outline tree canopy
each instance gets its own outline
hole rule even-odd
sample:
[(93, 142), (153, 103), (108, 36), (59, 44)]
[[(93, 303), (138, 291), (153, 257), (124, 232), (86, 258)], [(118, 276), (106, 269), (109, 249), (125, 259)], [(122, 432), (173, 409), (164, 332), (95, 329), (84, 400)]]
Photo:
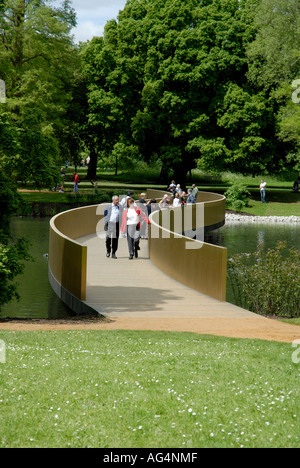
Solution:
[[(182, 177), (195, 165), (210, 170), (230, 169), (254, 174), (279, 169), (284, 162), (284, 150), (276, 134), (277, 123), (276, 114), (278, 110), (277, 103), (271, 99), (269, 89), (249, 77), (249, 58), (264, 47), (260, 42), (259, 2), (255, 0), (152, 0), (129, 0), (117, 20), (111, 20), (106, 24), (104, 38), (95, 38), (82, 49), (83, 69), (88, 87), (88, 112), (87, 121), (99, 154), (114, 154), (117, 145), (122, 145), (123, 153), (139, 154), (143, 160), (160, 159), (165, 172), (172, 171)], [(250, 51), (249, 44), (258, 44)]]
[(28, 243), (25, 239), (15, 239), (10, 232), (10, 218), (14, 213), (19, 200), (16, 182), (21, 181), (43, 186), (52, 184), (56, 176), (57, 164), (66, 140), (71, 138), (68, 134), (68, 124), (71, 129), (70, 114), (74, 75), (78, 67), (77, 52), (73, 44), (70, 31), (75, 22), (75, 15), (67, 0), (60, 7), (52, 8), (47, 0), (6, 0), (0, 2), (0, 79), (5, 82), (7, 99), (0, 99), (0, 307), (18, 295), (15, 277), (23, 272), (24, 261), (29, 260)]
[[(274, 132), (284, 144), (285, 153), (287, 153), (287, 162), (300, 171), (300, 102), (297, 98), (300, 86), (300, 0), (262, 0), (257, 9), (255, 17), (255, 22), (258, 32), (254, 41), (248, 47), (249, 69), (248, 75), (251, 82), (266, 93), (274, 104), (277, 125)], [(293, 93), (297, 95), (293, 100)]]
[(103, 37), (96, 37), (78, 46), (74, 45), (71, 30), (76, 23), (75, 13), (68, 0), (55, 7), (49, 0), (1, 0), (0, 5), (0, 78), (6, 82), (7, 101), (5, 105), (0, 104), (0, 166), (22, 182), (31, 181), (36, 185), (50, 185), (61, 161), (66, 159), (78, 161), (79, 148), (83, 145), (90, 153), (89, 177), (95, 177), (99, 158), (117, 169), (133, 165), (140, 160), (148, 162), (158, 161), (162, 168), (162, 177), (172, 175), (183, 181), (187, 172), (196, 166), (212, 172), (227, 170), (253, 174), (281, 171), (286, 165), (300, 167), (299, 104), (291, 99), (294, 81), (300, 78), (299, 0), (128, 0), (118, 17), (107, 22)]
[(9, 167), (9, 172), (22, 182), (31, 181), (36, 184), (51, 185), (65, 138), (65, 130), (68, 125), (67, 114), (71, 99), (72, 82), (77, 63), (77, 55), (70, 32), (75, 23), (75, 14), (68, 1), (64, 1), (60, 7), (52, 7), (48, 0), (6, 0), (0, 19), (0, 78), (6, 82), (7, 104), (0, 107), (0, 130), (3, 136), (0, 143), (0, 163), (3, 168)]

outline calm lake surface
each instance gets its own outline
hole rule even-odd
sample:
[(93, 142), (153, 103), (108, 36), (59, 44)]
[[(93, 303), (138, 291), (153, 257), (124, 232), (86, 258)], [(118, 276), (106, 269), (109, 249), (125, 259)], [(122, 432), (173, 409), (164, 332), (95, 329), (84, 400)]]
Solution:
[[(14, 301), (2, 308), (2, 317), (30, 318), (67, 318), (73, 314), (56, 295), (49, 284), (48, 277), (48, 260), (44, 255), (48, 253), (49, 239), (49, 218), (28, 218), (13, 218), (12, 223), (12, 230), (17, 237), (26, 237), (32, 243), (31, 254), (36, 261), (27, 263), (24, 274), (16, 279), (19, 285), (18, 291), (21, 297), (20, 302)], [(228, 256), (238, 253), (255, 251), (259, 242), (263, 241), (266, 248), (273, 248), (279, 240), (287, 242), (288, 247), (294, 247), (300, 250), (300, 225), (253, 224), (247, 225), (228, 224), (208, 235), (206, 241), (220, 245), (228, 248)], [(228, 291), (227, 301), (233, 301)]]
[(72, 316), (72, 312), (57, 296), (54, 292), (48, 280), (48, 260), (44, 255), (48, 253), (49, 247), (49, 218), (35, 218), (25, 217), (21, 218), (13, 218), (11, 226), (14, 236), (27, 238), (31, 244), (30, 253), (34, 259), (34, 262), (27, 262), (24, 273), (15, 279), (19, 285), (18, 292), (21, 297), (19, 302), (15, 300), (8, 304), (2, 307), (1, 316), (4, 317), (27, 318), (47, 318), (51, 319), (60, 318), (66, 318)]

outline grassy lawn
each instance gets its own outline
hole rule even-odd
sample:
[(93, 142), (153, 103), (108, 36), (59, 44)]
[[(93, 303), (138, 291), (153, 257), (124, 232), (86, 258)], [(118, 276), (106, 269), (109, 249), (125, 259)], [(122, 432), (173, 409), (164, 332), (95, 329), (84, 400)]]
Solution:
[[(230, 184), (234, 182), (241, 182), (246, 185), (251, 189), (258, 189), (262, 178), (267, 182), (267, 188), (277, 188), (286, 189), (290, 191), (292, 190), (293, 182), (297, 177), (297, 173), (295, 172), (284, 174), (279, 176), (275, 175), (257, 176), (253, 177), (249, 175), (236, 174), (228, 172), (224, 172), (221, 177), (224, 183)], [(197, 176), (197, 170), (195, 174)]]
[(249, 206), (242, 211), (258, 216), (300, 216), (300, 202), (296, 203), (288, 203), (270, 202), (263, 204), (259, 201), (251, 200)]
[[(121, 172), (115, 177), (114, 172), (98, 171), (98, 198), (94, 194), (94, 186), (86, 179), (87, 168), (78, 168), (79, 177), (81, 181), (79, 186), (80, 196), (73, 195), (73, 168), (70, 168), (65, 180), (65, 193), (21, 192), (23, 200), (27, 203), (60, 203), (71, 204), (75, 202), (86, 203), (93, 201), (97, 203), (99, 198), (100, 202), (109, 200), (112, 194), (126, 194), (129, 189), (133, 190), (136, 196), (150, 188), (163, 190), (167, 187), (159, 182), (159, 171), (151, 169), (141, 169), (133, 171)], [(263, 205), (260, 200), (259, 187), (261, 177), (244, 176), (239, 174), (224, 173), (219, 176), (208, 175), (198, 170), (192, 170), (192, 179), (187, 181), (187, 188), (195, 182), (200, 190), (224, 194), (232, 182), (238, 181), (246, 184), (251, 194), (250, 206), (244, 211), (251, 214), (261, 216), (300, 216), (300, 194), (293, 194), (291, 190), (295, 174), (280, 178), (273, 176), (266, 177), (267, 183), (267, 204)], [(23, 187), (19, 189), (35, 189), (31, 186)]]
[(300, 318), (286, 319), (282, 318), (279, 320), (290, 324), (291, 324), (300, 326)]
[(185, 333), (116, 331), (104, 332), (91, 331), (19, 332), (0, 331), (0, 337), (6, 344), (6, 363), (0, 365), (1, 412), (0, 447), (141, 447), (154, 448), (249, 447), (299, 447), (299, 364), (292, 363), (292, 354), (295, 350), (288, 344), (253, 340), (231, 339)]
[[(113, 193), (121, 194), (125, 194), (129, 188), (133, 188), (137, 197), (143, 191), (148, 190), (145, 186), (137, 188), (132, 186), (119, 186), (112, 184), (105, 188), (99, 187), (98, 192), (98, 196), (94, 196), (94, 190), (85, 188), (81, 186), (80, 195), (75, 195), (69, 192), (64, 193), (52, 192), (54, 193), (34, 192), (20, 193), (25, 203), (34, 203), (73, 204), (77, 202), (84, 203), (95, 202), (93, 203), (108, 201)], [(242, 211), (259, 216), (300, 216), (300, 193), (299, 195), (293, 194), (295, 198), (291, 200), (289, 193), (284, 193), (280, 195), (283, 202), (273, 201), (263, 204), (258, 200), (251, 199), (249, 207)], [(214, 191), (218, 193), (224, 193), (225, 190), (220, 187), (215, 187), (199, 186), (199, 190), (205, 190)], [(269, 198), (278, 198), (278, 192), (271, 194), (269, 192)], [(163, 187), (152, 186), (154, 188), (163, 189)], [(298, 198), (299, 201), (295, 203)]]
[(106, 190), (99, 190), (99, 197), (94, 196), (94, 191), (87, 191), (79, 195), (74, 195), (76, 194), (65, 192), (67, 193), (63, 193), (53, 192), (54, 193), (35, 192), (21, 193), (21, 196), (24, 201), (28, 203), (62, 203), (71, 204), (79, 201), (83, 203), (85, 202), (94, 201), (91, 199), (95, 198), (95, 202), (97, 202), (96, 198), (101, 199), (108, 194), (112, 193), (111, 191), (104, 189)]

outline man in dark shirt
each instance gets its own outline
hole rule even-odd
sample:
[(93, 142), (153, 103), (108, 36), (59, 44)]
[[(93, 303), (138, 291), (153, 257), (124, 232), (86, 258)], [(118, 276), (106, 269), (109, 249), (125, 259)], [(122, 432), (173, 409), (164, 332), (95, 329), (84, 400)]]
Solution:
[(106, 236), (106, 247), (107, 251), (106, 256), (109, 257), (112, 251), (112, 258), (116, 259), (116, 252), (118, 248), (119, 233), (120, 221), (122, 219), (121, 210), (122, 209), (119, 203), (119, 197), (116, 195), (112, 197), (112, 203), (107, 205), (104, 212), (104, 216)]
[(192, 190), (193, 189), (188, 189), (188, 193), (187, 204), (192, 204), (196, 203), (196, 201), (193, 195)]

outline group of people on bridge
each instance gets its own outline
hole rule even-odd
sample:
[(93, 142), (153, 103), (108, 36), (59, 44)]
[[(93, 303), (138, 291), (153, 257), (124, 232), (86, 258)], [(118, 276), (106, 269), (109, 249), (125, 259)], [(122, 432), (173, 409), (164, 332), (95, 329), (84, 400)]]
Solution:
[(193, 185), (192, 189), (188, 189), (187, 199), (185, 201), (186, 195), (181, 189), (179, 183), (177, 186), (173, 180), (167, 190), (167, 192), (159, 203), (153, 198), (147, 201), (145, 193), (142, 193), (138, 202), (134, 200), (132, 191), (128, 191), (127, 196), (123, 197), (121, 201), (118, 195), (114, 195), (111, 202), (105, 207), (104, 216), (104, 220), (106, 236), (106, 256), (117, 260), (116, 253), (118, 249), (119, 236), (127, 237), (128, 248), (129, 252), (129, 259), (138, 258), (138, 253), (140, 249), (140, 238), (148, 239), (148, 224), (150, 224), (149, 215), (153, 212), (161, 209), (172, 208), (185, 204), (189, 204), (196, 203), (196, 199), (198, 191), (197, 187)]
[(129, 252), (129, 258), (131, 261), (135, 255), (137, 259), (140, 248), (139, 244), (141, 236), (141, 225), (147, 225), (150, 221), (144, 210), (140, 208), (141, 203), (137, 204), (132, 197), (133, 193), (128, 191), (128, 195), (122, 199), (121, 204), (118, 195), (112, 196), (112, 202), (106, 206), (104, 213), (104, 217), (106, 236), (106, 256), (109, 257), (112, 253), (112, 258), (116, 259), (116, 253), (118, 245), (120, 230), (124, 237), (127, 235), (127, 239)]

